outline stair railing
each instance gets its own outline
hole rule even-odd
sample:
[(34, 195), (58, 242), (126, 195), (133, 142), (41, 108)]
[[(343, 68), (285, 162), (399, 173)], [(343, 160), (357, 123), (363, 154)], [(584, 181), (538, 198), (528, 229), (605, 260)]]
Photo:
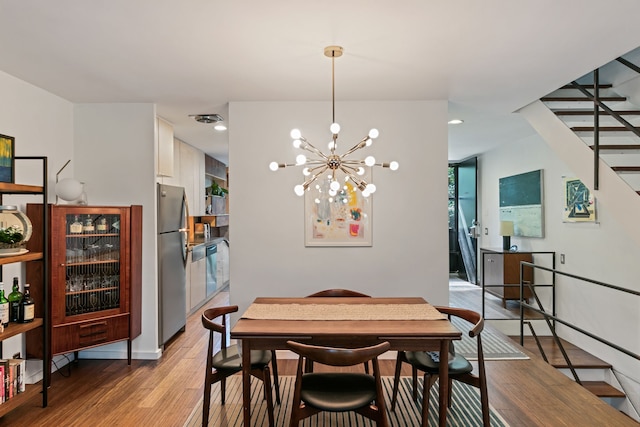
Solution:
[[(524, 327), (526, 323), (529, 327), (544, 360), (548, 362), (538, 338), (533, 329), (531, 322), (525, 319), (525, 309), (529, 309), (543, 316), (545, 321), (551, 332), (554, 340), (560, 351), (576, 382), (582, 384), (568, 355), (564, 348), (556, 330), (555, 323), (560, 323), (599, 342), (624, 354), (637, 360), (640, 360), (640, 355), (618, 345), (584, 329), (561, 318), (555, 313), (549, 313), (545, 310), (542, 302), (536, 292), (536, 285), (523, 279), (524, 268), (529, 268), (542, 270), (550, 272), (555, 275), (559, 275), (585, 282), (633, 296), (640, 297), (640, 291), (633, 290), (609, 284), (592, 279), (560, 271), (553, 268), (548, 268), (525, 261), (521, 261), (520, 266), (520, 345), (524, 345)], [(528, 286), (536, 302), (537, 306), (530, 305), (523, 297), (524, 286)], [(556, 280), (552, 285), (555, 294)]]

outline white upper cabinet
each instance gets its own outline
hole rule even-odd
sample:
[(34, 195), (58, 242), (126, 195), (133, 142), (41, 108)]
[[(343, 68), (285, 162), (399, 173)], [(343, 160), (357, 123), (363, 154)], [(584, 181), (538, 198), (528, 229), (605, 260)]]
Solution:
[(170, 177), (174, 176), (174, 137), (172, 125), (166, 121), (160, 118), (156, 118), (157, 133), (157, 175)]

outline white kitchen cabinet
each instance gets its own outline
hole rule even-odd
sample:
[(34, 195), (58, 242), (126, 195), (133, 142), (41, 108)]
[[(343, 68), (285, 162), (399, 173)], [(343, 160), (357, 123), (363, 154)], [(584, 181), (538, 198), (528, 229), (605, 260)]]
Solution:
[(157, 152), (157, 175), (170, 177), (174, 176), (174, 137), (172, 125), (166, 121), (160, 118), (156, 118)]
[(184, 142), (180, 142), (179, 169), (180, 185), (184, 187), (189, 206), (189, 214), (192, 216), (200, 216), (205, 213), (204, 200), (204, 153)]

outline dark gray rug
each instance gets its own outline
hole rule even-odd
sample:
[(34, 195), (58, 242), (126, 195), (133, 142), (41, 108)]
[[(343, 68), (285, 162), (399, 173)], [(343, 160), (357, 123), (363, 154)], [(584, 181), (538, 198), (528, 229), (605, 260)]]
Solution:
[[(485, 329), (481, 334), (483, 351), (485, 360), (525, 360), (530, 358), (516, 347), (517, 346), (508, 338), (497, 334)], [(465, 321), (458, 318), (452, 318), (452, 324), (462, 331), (462, 340), (453, 342), (457, 353), (462, 355), (469, 360), (477, 360), (477, 349), (476, 338), (469, 337), (468, 330), (472, 325)]]
[[(213, 386), (212, 391), (209, 427), (242, 427), (242, 408), (241, 375), (236, 375), (229, 378), (227, 384), (226, 405), (220, 405), (220, 390), (219, 383)], [(476, 427), (482, 425), (479, 389), (454, 381), (453, 384), (452, 405), (448, 412), (447, 425), (454, 427)], [(421, 425), (422, 380), (420, 378), (418, 404), (411, 399), (411, 378), (402, 376), (396, 409), (393, 413), (387, 408), (390, 425), (396, 427), (415, 427)], [(300, 425), (304, 427), (374, 427), (375, 423), (354, 413), (320, 413), (303, 421)], [(291, 400), (295, 378), (291, 376), (280, 377), (282, 404), (274, 407), (276, 426), (288, 426), (291, 408)], [(252, 378), (252, 426), (268, 427), (268, 420), (265, 403), (262, 393), (262, 383)], [(438, 388), (436, 383), (431, 390), (429, 413), (429, 425), (438, 425)], [(185, 423), (185, 427), (197, 427), (202, 425), (202, 400)], [(383, 377), (383, 384), (387, 406), (390, 405), (393, 383), (393, 377)], [(490, 420), (492, 426), (508, 426), (504, 419), (491, 408)]]

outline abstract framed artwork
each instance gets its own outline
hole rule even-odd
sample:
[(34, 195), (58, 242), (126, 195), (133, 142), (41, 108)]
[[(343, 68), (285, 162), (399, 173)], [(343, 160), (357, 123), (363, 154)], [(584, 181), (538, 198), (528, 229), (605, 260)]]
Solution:
[(499, 217), (500, 221), (512, 221), (514, 225), (514, 236), (529, 237), (544, 237), (543, 185), (543, 177), (542, 170), (536, 170), (499, 179), (499, 203), (500, 213)]
[(592, 192), (586, 186), (582, 181), (574, 177), (563, 177), (563, 193), (564, 197), (563, 212), (563, 222), (596, 222), (596, 208), (595, 199)]
[(14, 183), (15, 176), (14, 173), (15, 154), (14, 150), (15, 138), (13, 137), (0, 134), (0, 182), (10, 183)]
[[(330, 178), (319, 178), (305, 194), (305, 246), (372, 246), (372, 202), (371, 197), (365, 198), (357, 188), (349, 181), (344, 184), (342, 188), (334, 194), (329, 188)], [(365, 177), (365, 181), (371, 181)]]

